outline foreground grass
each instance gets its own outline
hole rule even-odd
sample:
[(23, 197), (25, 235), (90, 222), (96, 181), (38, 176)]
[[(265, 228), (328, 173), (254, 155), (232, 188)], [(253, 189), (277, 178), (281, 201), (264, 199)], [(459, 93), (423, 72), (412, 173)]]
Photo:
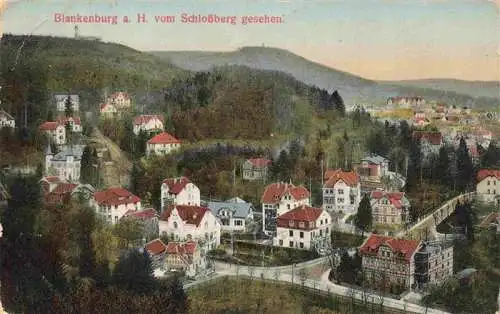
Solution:
[[(195, 314), (226, 313), (298, 313), (335, 314), (354, 313), (358, 314), (382, 312), (378, 305), (373, 305), (354, 304), (348, 299), (333, 295), (328, 296), (312, 289), (304, 290), (299, 286), (292, 286), (287, 284), (268, 281), (224, 277), (199, 286), (188, 291), (189, 295), (189, 313)], [(401, 312), (384, 308), (383, 313), (399, 313)]]

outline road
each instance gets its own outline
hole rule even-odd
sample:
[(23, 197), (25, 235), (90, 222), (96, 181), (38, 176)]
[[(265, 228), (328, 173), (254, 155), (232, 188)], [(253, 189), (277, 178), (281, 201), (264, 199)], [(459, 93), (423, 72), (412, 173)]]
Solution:
[(330, 272), (330, 268), (322, 274), (320, 280), (315, 280), (307, 278), (307, 271), (304, 272), (300, 270), (313, 266), (328, 263), (328, 257), (323, 257), (318, 259), (300, 264), (275, 267), (263, 267), (241, 266), (225, 263), (215, 262), (215, 275), (202, 280), (184, 285), (184, 288), (187, 289), (216, 278), (227, 276), (242, 276), (279, 281), (300, 285), (351, 298), (352, 297), (359, 300), (382, 305), (391, 308), (414, 313), (443, 314), (449, 313), (440, 310), (424, 307), (404, 301), (382, 296), (375, 294), (353, 289), (332, 283), (328, 278)]

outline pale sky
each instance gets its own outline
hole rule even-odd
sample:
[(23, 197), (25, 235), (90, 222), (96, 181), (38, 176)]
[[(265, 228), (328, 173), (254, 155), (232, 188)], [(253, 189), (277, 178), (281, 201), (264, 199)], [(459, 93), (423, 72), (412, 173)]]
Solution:
[[(296, 0), (283, 1), (236, 0), (99, 0), (9, 0), (3, 14), (3, 32), (18, 34), (48, 34), (58, 36), (73, 36), (75, 24), (55, 23), (54, 13), (62, 13), (66, 15), (117, 15), (120, 21), (117, 25), (103, 24), (79, 24), (80, 35), (99, 36), (104, 40), (123, 44), (139, 50), (188, 50), (231, 51), (243, 46), (257, 46), (264, 45), (287, 49), (310, 60), (371, 79), (386, 80), (429, 78), (454, 78), (468, 80), (500, 80), (500, 27), (499, 12), (492, 1), (484, 0)], [(271, 15), (283, 17), (283, 23), (258, 25), (210, 25), (181, 23), (181, 13), (196, 14), (216, 14), (220, 16)], [(176, 23), (162, 24), (154, 21), (157, 15), (176, 15)], [(149, 21), (145, 24), (137, 23), (137, 13), (145, 13)], [(125, 14), (132, 21), (127, 24), (120, 22)]]

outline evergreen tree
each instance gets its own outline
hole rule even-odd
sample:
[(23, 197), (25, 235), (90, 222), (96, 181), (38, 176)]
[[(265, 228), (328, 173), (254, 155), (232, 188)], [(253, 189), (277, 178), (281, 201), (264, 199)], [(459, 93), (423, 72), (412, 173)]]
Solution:
[(291, 178), (293, 169), (291, 167), (291, 161), (289, 155), (286, 150), (282, 150), (279, 155), (278, 159), (273, 163), (270, 170), (272, 178), (275, 180), (280, 181), (289, 181)]
[(490, 142), (490, 143), (486, 151), (481, 155), (481, 159), (480, 164), (481, 164), (481, 168), (500, 168), (500, 151), (493, 142)]
[(141, 195), (140, 191), (143, 190), (140, 188), (141, 180), (142, 176), (145, 174), (143, 169), (139, 166), (137, 162), (134, 162), (132, 168), (130, 175), (130, 179), (131, 183), (130, 190), (133, 194), (143, 197), (145, 195)]
[(80, 254), (78, 263), (79, 265), (80, 277), (85, 277), (94, 278), (95, 276), (97, 267), (93, 247), (92, 234), (96, 226), (96, 215), (94, 210), (89, 207), (84, 207), (79, 210), (76, 215), (73, 223), (74, 223), (73, 234), (80, 249)]
[(474, 173), (473, 165), (466, 143), (465, 139), (462, 137), (458, 148), (456, 152), (456, 164), (457, 162), (456, 168), (457, 170), (456, 185), (457, 191), (464, 192), (471, 187), (473, 183)]
[(345, 249), (342, 253), (340, 263), (338, 267), (337, 265), (337, 273), (339, 281), (344, 283), (353, 284), (355, 283), (356, 275), (357, 275), (353, 266), (353, 261), (346, 250)]
[(73, 104), (71, 98), (71, 96), (68, 92), (68, 95), (65, 101), (65, 115), (67, 118), (72, 117), (73, 117), (74, 112), (73, 108)]
[(95, 183), (94, 176), (94, 172), (93, 161), (94, 163), (91, 147), (87, 145), (84, 149), (82, 154), (80, 166), (80, 181), (84, 184), (91, 184), (91, 185)]
[(330, 97), (330, 102), (333, 106), (333, 108), (337, 111), (340, 116), (345, 116), (345, 105), (343, 100), (337, 90), (335, 90)]
[(421, 154), (420, 141), (416, 140), (412, 140), (410, 145), (409, 154), (407, 174), (406, 189), (407, 193), (413, 191), (419, 184), (420, 177), (421, 173), (421, 164), (422, 166), (421, 158), (422, 158)]
[(114, 284), (129, 291), (140, 294), (145, 294), (153, 292), (157, 287), (153, 272), (152, 264), (147, 252), (133, 249), (122, 255), (113, 272), (112, 279)]
[(368, 194), (365, 194), (362, 199), (359, 205), (357, 213), (354, 219), (354, 224), (358, 229), (362, 230), (362, 236), (363, 238), (365, 232), (371, 229), (373, 217), (372, 216), (372, 210), (370, 200)]
[(439, 155), (438, 158), (437, 163), (434, 164), (434, 168), (433, 172), (439, 184), (446, 187), (449, 187), (453, 185), (453, 179), (451, 171), (450, 150), (447, 146), (442, 146), (439, 151)]
[(46, 121), (55, 121), (54, 113), (53, 113), (52, 109), (49, 109), (47, 114)]
[(142, 130), (141, 130), (137, 136), (135, 136), (136, 141), (135, 148), (135, 156), (138, 157), (143, 156), (146, 152), (147, 141), (149, 140), (149, 136), (148, 133)]
[(72, 144), (73, 142), (73, 135), (71, 123), (69, 121), (65, 124), (66, 142), (68, 144)]

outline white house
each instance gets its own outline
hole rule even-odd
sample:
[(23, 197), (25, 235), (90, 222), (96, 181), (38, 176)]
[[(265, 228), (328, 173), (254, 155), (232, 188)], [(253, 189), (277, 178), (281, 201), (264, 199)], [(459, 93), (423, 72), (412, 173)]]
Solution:
[(252, 226), (253, 221), (253, 216), (254, 208), (252, 204), (244, 201), (239, 203), (236, 199), (232, 199), (224, 202), (214, 202), (210, 201), (205, 204), (212, 212), (221, 222), (221, 227), (222, 231), (235, 232), (243, 232), (247, 231), (250, 226)]
[(96, 210), (96, 213), (102, 217), (107, 223), (114, 224), (118, 222), (126, 214), (130, 214), (130, 211), (141, 211), (141, 199), (124, 188), (109, 188), (105, 190), (96, 192), (95, 191), (93, 204)]
[(163, 132), (148, 140), (146, 150), (146, 155), (156, 154), (157, 155), (164, 155), (169, 154), (179, 149), (181, 144), (181, 141), (177, 139), (173, 136), (165, 132)]
[(100, 114), (105, 117), (114, 117), (116, 114), (117, 116), (118, 111), (116, 107), (116, 106), (111, 103), (102, 103), (104, 104), (100, 104)]
[(262, 204), (263, 230), (268, 235), (276, 233), (276, 218), (281, 215), (301, 205), (310, 205), (310, 193), (305, 187), (297, 186), (290, 183), (274, 183), (267, 186), (263, 193), (261, 200)]
[(57, 145), (62, 145), (66, 143), (66, 130), (64, 125), (59, 123), (60, 122), (45, 122), (40, 126), (39, 130), (46, 133), (50, 140)]
[(200, 192), (199, 188), (186, 177), (179, 177), (175, 178), (168, 178), (163, 180), (161, 187), (161, 211), (167, 206), (172, 204), (179, 205), (189, 205), (200, 206)]
[(15, 119), (9, 114), (3, 110), (0, 110), (0, 129), (4, 127), (13, 128), (15, 128)]
[(477, 179), (476, 192), (479, 199), (486, 203), (500, 205), (500, 170), (490, 169), (481, 169), (477, 175)]
[(177, 205), (170, 205), (161, 215), (159, 223), (159, 229), (160, 235), (165, 234), (177, 241), (186, 241), (193, 240), (198, 242), (201, 245), (199, 246), (209, 250), (214, 249), (220, 244), (221, 226), (219, 221), (208, 208), (199, 206)]
[(318, 247), (318, 245), (322, 246), (326, 241), (330, 241), (330, 233), (332, 229), (332, 218), (328, 212), (320, 208), (316, 208), (305, 205), (302, 205), (277, 217), (277, 229), (276, 236), (273, 240), (273, 245), (275, 246), (305, 249), (310, 249)]
[(341, 169), (326, 171), (325, 179), (328, 180), (324, 183), (323, 190), (323, 208), (331, 212), (333, 211), (341, 213), (345, 216), (355, 214), (361, 200), (361, 187), (359, 175), (355, 171), (348, 172), (342, 171)]
[(60, 112), (64, 112), (66, 109), (66, 103), (68, 99), (69, 98), (71, 102), (73, 112), (78, 112), (80, 103), (79, 102), (79, 95), (58, 94), (54, 95), (57, 111)]
[(72, 132), (78, 133), (82, 132), (82, 126), (81, 121), (79, 117), (62, 117), (64, 118), (59, 118), (57, 121), (59, 124), (64, 126), (64, 127), (69, 123)]
[(134, 118), (133, 125), (133, 130), (134, 134), (138, 135), (142, 131), (150, 133), (157, 131), (163, 131), (164, 127), (164, 121), (163, 116), (159, 115), (140, 115)]
[(130, 97), (127, 93), (123, 92), (115, 92), (109, 97), (108, 98), (106, 103), (114, 105), (117, 110), (125, 109), (131, 107), (131, 101)]
[(81, 160), (83, 153), (84, 145), (70, 145), (62, 147), (61, 151), (55, 155), (53, 154), (49, 145), (47, 148), (45, 158), (45, 173), (48, 175), (57, 176), (63, 181), (74, 182), (78, 182), (80, 178), (80, 174)]

